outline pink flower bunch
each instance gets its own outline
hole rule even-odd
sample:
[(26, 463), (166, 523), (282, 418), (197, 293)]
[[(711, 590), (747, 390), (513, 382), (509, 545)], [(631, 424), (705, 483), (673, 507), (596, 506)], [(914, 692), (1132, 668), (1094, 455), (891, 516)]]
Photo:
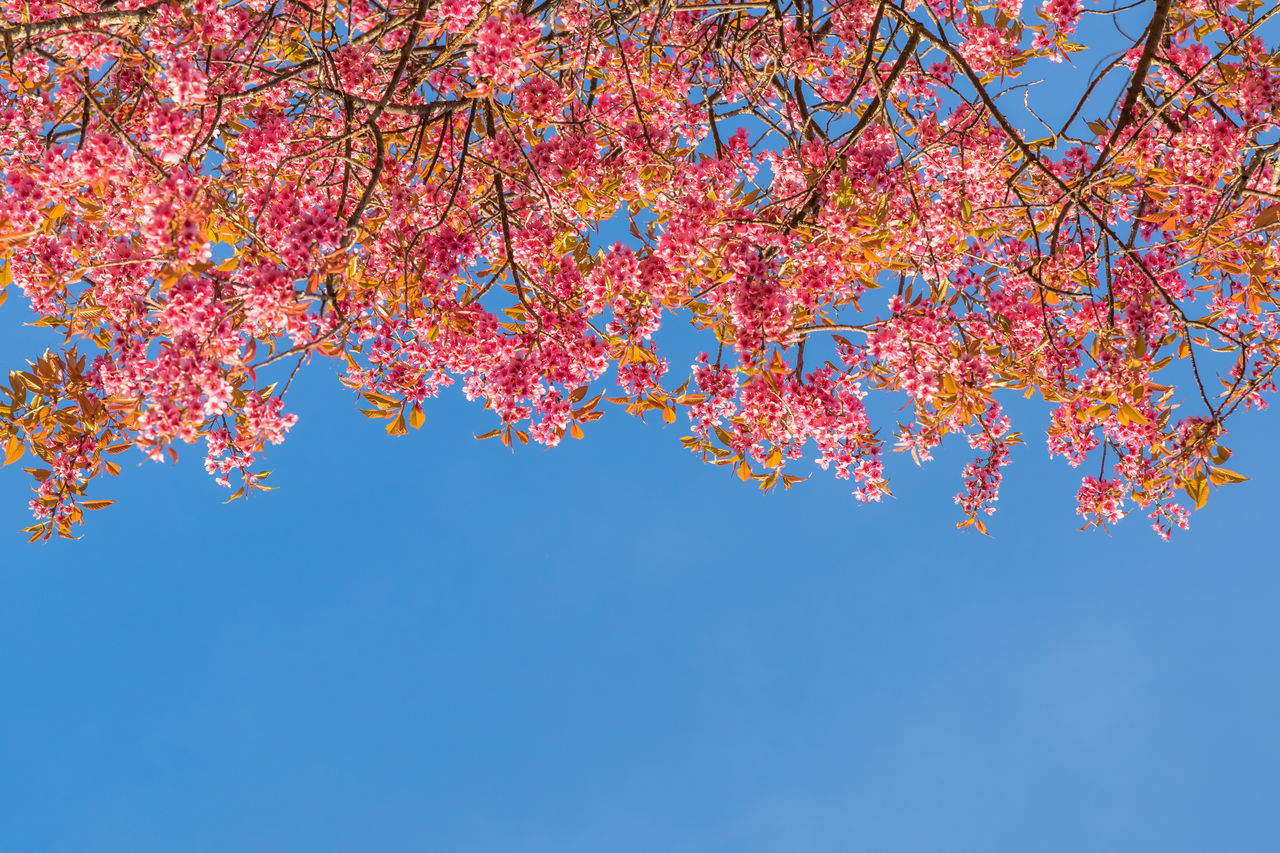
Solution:
[(1066, 57), (1062, 46), (1074, 33), (1084, 10), (1081, 0), (1044, 0), (1039, 10), (1048, 22), (1048, 27), (1037, 32), (1031, 46), (1032, 51), (1047, 51), (1046, 56), (1051, 62), (1061, 62)]
[(991, 26), (971, 25), (964, 29), (964, 40), (959, 47), (960, 52), (978, 74), (998, 74), (1012, 60), (1019, 54), (1018, 44), (1004, 31)]
[(196, 63), (188, 59), (178, 59), (167, 70), (167, 77), (169, 92), (175, 104), (184, 109), (197, 105), (206, 101), (208, 94), (208, 78)]
[(1121, 520), (1126, 513), (1124, 506), (1127, 490), (1121, 480), (1111, 480), (1088, 476), (1083, 478), (1081, 486), (1077, 494), (1077, 514), (1087, 519), (1089, 524), (1113, 524)]
[(446, 32), (453, 33), (462, 32), (469, 25), (473, 23), (481, 7), (481, 0), (440, 0), (438, 7), (438, 13), (443, 20)]
[(492, 86), (501, 91), (511, 90), (521, 77), (534, 55), (534, 46), (542, 28), (535, 20), (516, 13), (488, 17), (477, 33), (475, 47), (469, 55), (467, 61), (470, 71), (483, 86)]

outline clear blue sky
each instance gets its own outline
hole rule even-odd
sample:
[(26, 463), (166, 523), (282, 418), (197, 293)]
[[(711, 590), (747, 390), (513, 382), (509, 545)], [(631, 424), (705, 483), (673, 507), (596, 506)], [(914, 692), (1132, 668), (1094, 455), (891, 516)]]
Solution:
[[(765, 496), (679, 449), (683, 426), (641, 425), (612, 408), (583, 442), (517, 452), (470, 438), (493, 422), (453, 392), (432, 404), (423, 431), (395, 441), (358, 413), (351, 396), (318, 364), (289, 393), (301, 423), (268, 458), (277, 491), (230, 505), (190, 451), (176, 468), (127, 456), (124, 476), (99, 490), (120, 504), (96, 514), (82, 542), (24, 545), (26, 476), (11, 466), (0, 478), (0, 851), (7, 853), (346, 853), (754, 853), (946, 851), (1272, 852), (1280, 848), (1280, 680), (1280, 575), (1274, 535), (1280, 486), (1276, 412), (1239, 418), (1231, 466), (1254, 479), (1216, 492), (1189, 530), (1165, 545), (1136, 517), (1107, 534), (1078, 532), (1072, 502), (1080, 473), (1048, 459), (1035, 412), (1014, 408), (1029, 441), (1015, 455), (991, 539), (953, 530), (964, 448), (952, 448), (923, 470), (893, 455), (895, 501), (860, 508), (844, 483), (821, 474), (790, 492)], [(46, 344), (21, 329), (16, 294), (0, 311), (0, 363), (11, 367)]]

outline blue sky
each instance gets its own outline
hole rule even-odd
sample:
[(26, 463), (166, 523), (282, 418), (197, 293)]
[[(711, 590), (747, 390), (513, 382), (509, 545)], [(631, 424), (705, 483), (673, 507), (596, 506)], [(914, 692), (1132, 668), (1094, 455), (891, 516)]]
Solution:
[[(680, 450), (683, 425), (640, 424), (612, 408), (582, 442), (515, 452), (470, 437), (493, 426), (489, 415), (452, 392), (431, 404), (423, 431), (389, 440), (322, 363), (298, 376), (288, 400), (301, 422), (266, 459), (279, 490), (229, 505), (190, 450), (175, 468), (127, 456), (124, 475), (98, 491), (121, 502), (93, 517), (82, 542), (25, 545), (27, 478), (14, 465), (0, 474), (0, 850), (21, 853), (436, 851), (455, 853), (707, 853), (711, 851), (1276, 851), (1280, 840), (1274, 793), (1280, 786), (1279, 578), (1274, 539), (1280, 482), (1274, 411), (1236, 419), (1231, 467), (1254, 479), (1216, 492), (1188, 531), (1163, 544), (1139, 516), (1106, 533), (1079, 533), (1072, 500), (1081, 472), (1048, 460), (1035, 407), (1012, 407), (1029, 444), (1016, 449), (990, 539), (954, 529), (959, 472), (970, 451), (953, 445), (923, 469), (891, 456), (895, 501), (859, 507), (846, 484), (821, 474), (789, 492), (764, 495)], [(15, 294), (0, 311), (0, 355), (10, 367), (52, 343), (23, 328)]]
[[(229, 505), (190, 453), (176, 466), (134, 463), (110, 489), (121, 503), (97, 514), (83, 541), (30, 547), (12, 534), (0, 578), (0, 847), (16, 851), (593, 851), (1274, 850), (1280, 835), (1272, 794), (1280, 782), (1276, 617), (1280, 596), (1271, 532), (1280, 479), (1271, 412), (1239, 421), (1234, 465), (1255, 479), (1217, 492), (1189, 530), (1164, 545), (1136, 518), (1112, 534), (1079, 533), (1070, 509), (1075, 473), (1048, 459), (1038, 440), (1018, 450), (990, 539), (953, 530), (960, 451), (922, 470), (896, 455), (895, 501), (862, 508), (829, 476), (767, 497), (681, 451), (678, 431), (610, 412), (586, 441), (514, 453), (469, 436), (488, 427), (485, 413), (450, 394), (435, 403), (422, 433), (388, 440), (323, 370), (302, 374), (291, 396), (303, 417), (289, 441), (269, 454), (279, 490)], [(24, 525), (23, 474), (1, 473), (0, 530)]]

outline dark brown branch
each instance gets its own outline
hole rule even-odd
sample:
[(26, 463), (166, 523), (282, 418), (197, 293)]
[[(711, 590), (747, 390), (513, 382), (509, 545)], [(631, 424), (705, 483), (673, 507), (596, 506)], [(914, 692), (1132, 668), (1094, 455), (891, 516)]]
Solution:
[(1142, 54), (1135, 68), (1130, 86), (1122, 103), (1116, 126), (1099, 161), (1105, 160), (1112, 141), (1134, 120), (1133, 110), (1145, 85), (1146, 77), (1152, 63), (1155, 59), (1164, 35), (1164, 31), (1168, 16), (1171, 0), (1156, 0), (1156, 7), (1148, 29), (1147, 38)]

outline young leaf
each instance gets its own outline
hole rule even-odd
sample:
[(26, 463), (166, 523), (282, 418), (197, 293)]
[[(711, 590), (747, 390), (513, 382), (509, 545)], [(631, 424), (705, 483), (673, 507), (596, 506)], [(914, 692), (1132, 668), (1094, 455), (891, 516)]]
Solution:
[(25, 447), (24, 442), (15, 435), (10, 437), (6, 443), (4, 448), (5, 456), (3, 465), (6, 466), (21, 459), (25, 452)]
[(1209, 476), (1212, 483), (1217, 486), (1245, 482), (1248, 478), (1236, 472), (1220, 467), (1210, 467), (1210, 472)]

